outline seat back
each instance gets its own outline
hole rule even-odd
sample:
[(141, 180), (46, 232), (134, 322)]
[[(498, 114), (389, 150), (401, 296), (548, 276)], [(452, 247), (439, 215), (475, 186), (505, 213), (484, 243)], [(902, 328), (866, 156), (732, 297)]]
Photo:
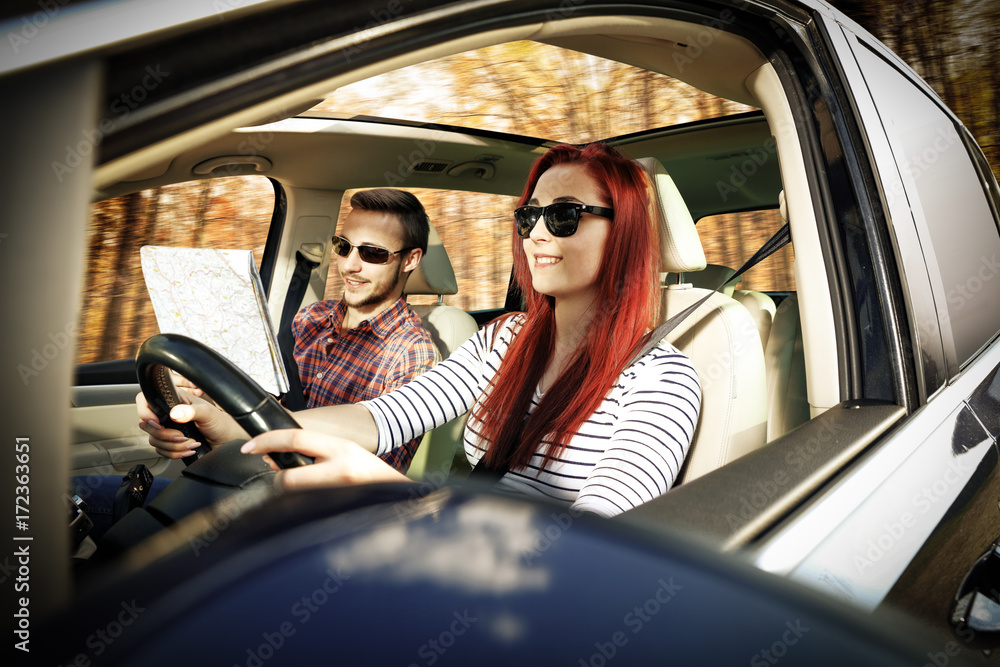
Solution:
[[(737, 276), (727, 282), (718, 291), (742, 304), (746, 308), (757, 327), (762, 347), (766, 345), (776, 307), (772, 298), (764, 293), (751, 290), (735, 289), (742, 280), (743, 276)], [(666, 273), (665, 285), (680, 283), (691, 283), (694, 288), (714, 289), (735, 273), (734, 269), (722, 265), (708, 264), (704, 270), (685, 272), (679, 275), (671, 272)]]
[[(782, 300), (774, 314), (771, 330), (765, 349), (765, 360), (767, 376), (768, 414), (768, 433), (767, 438), (769, 442), (811, 419), (811, 410), (808, 399), (802, 330), (799, 315), (798, 299), (795, 293)], [(788, 223), (788, 210), (783, 190), (779, 195), (779, 211), (783, 222)]]
[(750, 290), (734, 290), (732, 295), (733, 299), (740, 303), (746, 308), (757, 328), (761, 344), (765, 350), (768, 341), (776, 310), (776, 306), (774, 301), (767, 293)]
[(805, 365), (797, 295), (792, 294), (781, 301), (776, 311), (765, 353), (767, 380), (768, 418), (767, 441), (774, 440), (810, 419), (810, 411), (807, 396)]
[[(429, 332), (443, 359), (447, 358), (461, 345), (478, 331), (478, 326), (473, 317), (463, 310), (444, 303), (444, 296), (456, 294), (458, 290), (457, 281), (452, 266), (438, 234), (431, 225), (427, 251), (416, 269), (410, 275), (405, 286), (406, 296), (421, 295), (433, 295), (438, 297), (437, 304), (409, 306), (421, 318), (424, 328)], [(424, 435), (407, 474), (414, 479), (421, 479), (431, 474), (448, 476), (455, 463), (460, 470), (469, 468), (461, 447), (466, 416), (464, 415)]]
[[(688, 356), (698, 373), (702, 389), (702, 402), (698, 427), (678, 483), (692, 480), (765, 444), (767, 411), (763, 348), (757, 328), (746, 309), (732, 298), (717, 292), (669, 333), (667, 339)], [(652, 157), (639, 160), (647, 172), (653, 186), (655, 208), (662, 234), (663, 271), (681, 273), (703, 270), (706, 265), (704, 253), (692, 218), (676, 186), (661, 164)], [(662, 316), (665, 320), (697, 301), (711, 291), (686, 283), (663, 286)]]

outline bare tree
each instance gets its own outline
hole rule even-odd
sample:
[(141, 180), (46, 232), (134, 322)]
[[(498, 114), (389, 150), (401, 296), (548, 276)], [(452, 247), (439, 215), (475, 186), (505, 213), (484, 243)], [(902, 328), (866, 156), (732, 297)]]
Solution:
[(129, 289), (129, 262), (138, 255), (140, 232), (144, 222), (143, 218), (142, 193), (137, 192), (123, 196), (124, 211), (123, 216), (123, 224), (119, 225), (120, 233), (117, 245), (117, 251), (113, 266), (110, 298), (108, 302), (104, 319), (104, 335), (99, 355), (100, 359), (114, 358), (118, 350), (119, 336), (110, 334), (120, 331), (123, 326), (122, 316)]

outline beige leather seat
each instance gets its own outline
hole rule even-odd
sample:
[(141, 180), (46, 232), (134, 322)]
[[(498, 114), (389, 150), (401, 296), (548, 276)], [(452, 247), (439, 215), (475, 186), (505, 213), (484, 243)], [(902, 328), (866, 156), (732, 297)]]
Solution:
[(767, 342), (769, 338), (776, 310), (776, 305), (773, 299), (766, 293), (752, 290), (737, 290), (733, 291), (732, 297), (746, 308), (757, 327), (762, 346), (766, 349)]
[[(732, 298), (718, 292), (674, 329), (667, 338), (691, 359), (699, 375), (702, 387), (702, 404), (698, 428), (679, 481), (691, 481), (765, 444), (767, 409), (765, 394), (766, 387), (763, 350), (757, 328), (746, 309)], [(661, 164), (652, 157), (639, 160), (651, 178), (662, 234), (663, 271), (681, 273), (703, 270), (706, 265), (704, 253), (692, 218), (677, 188)], [(684, 283), (664, 286), (662, 318), (666, 319), (696, 302), (710, 291)]]
[[(723, 294), (731, 297), (746, 308), (757, 327), (762, 346), (766, 346), (776, 307), (773, 299), (765, 293), (751, 290), (735, 289), (742, 280), (742, 276), (737, 276), (722, 287), (719, 291)], [(720, 265), (708, 264), (704, 270), (685, 272), (679, 275), (669, 271), (664, 284), (689, 283), (695, 288), (713, 289), (735, 273), (735, 269)]]
[(792, 295), (782, 300), (777, 309), (765, 353), (767, 380), (768, 419), (767, 438), (769, 442), (811, 419), (807, 397), (805, 365), (797, 295)]
[[(767, 378), (768, 428), (767, 438), (769, 442), (811, 419), (811, 412), (808, 401), (804, 353), (797, 295), (791, 294), (778, 305), (765, 349), (765, 359)], [(783, 191), (779, 197), (779, 211), (784, 222), (789, 221)]]
[[(411, 309), (419, 316), (435, 343), (443, 359), (447, 358), (462, 344), (478, 331), (478, 326), (473, 317), (463, 310), (444, 303), (444, 296), (457, 293), (457, 281), (452, 266), (437, 231), (431, 226), (427, 250), (417, 269), (412, 272), (405, 286), (406, 296), (421, 295), (433, 295), (438, 297), (437, 303), (429, 305), (410, 305)], [(461, 449), (463, 432), (466, 419), (464, 415), (425, 435), (412, 461), (407, 475), (414, 479), (421, 479), (433, 473), (434, 477), (450, 475), (454, 461), (460, 471), (469, 467)]]

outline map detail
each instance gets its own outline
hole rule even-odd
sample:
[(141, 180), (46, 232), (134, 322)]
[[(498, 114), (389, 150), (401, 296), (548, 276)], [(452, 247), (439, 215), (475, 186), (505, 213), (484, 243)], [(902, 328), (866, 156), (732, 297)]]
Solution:
[(156, 246), (143, 246), (140, 251), (141, 266), (161, 333), (176, 333), (188, 336), (208, 346), (234, 363), (271, 394), (278, 395), (288, 391), (288, 382), (272, 324), (267, 309), (262, 286), (252, 253), (244, 250), (179, 248)]

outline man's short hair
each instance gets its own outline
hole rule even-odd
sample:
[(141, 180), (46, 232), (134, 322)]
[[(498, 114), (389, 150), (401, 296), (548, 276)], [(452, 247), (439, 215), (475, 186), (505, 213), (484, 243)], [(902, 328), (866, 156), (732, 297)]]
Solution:
[(396, 216), (402, 226), (402, 240), (405, 248), (419, 248), (426, 254), (429, 234), (429, 220), (424, 208), (418, 199), (412, 193), (390, 188), (378, 188), (359, 191), (352, 195), (350, 203), (353, 208), (368, 211), (389, 213)]

